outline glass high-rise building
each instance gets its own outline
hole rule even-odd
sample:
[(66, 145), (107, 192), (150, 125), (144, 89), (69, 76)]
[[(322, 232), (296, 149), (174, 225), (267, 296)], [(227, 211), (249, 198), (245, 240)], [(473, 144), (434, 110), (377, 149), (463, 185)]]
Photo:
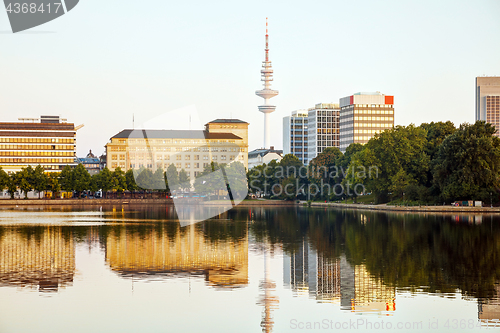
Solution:
[(500, 77), (476, 77), (476, 105), (475, 120), (483, 120), (494, 125), (497, 130), (496, 136), (500, 136)]

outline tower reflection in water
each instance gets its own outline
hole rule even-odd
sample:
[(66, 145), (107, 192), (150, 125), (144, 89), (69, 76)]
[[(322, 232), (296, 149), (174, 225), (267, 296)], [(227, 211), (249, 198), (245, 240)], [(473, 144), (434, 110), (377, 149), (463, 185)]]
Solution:
[(385, 285), (381, 280), (374, 277), (368, 272), (365, 265), (351, 265), (343, 254), (337, 258), (328, 258), (314, 250), (310, 244), (304, 240), (292, 254), (285, 254), (283, 269), (284, 285), (289, 288), (298, 296), (308, 296), (320, 302), (328, 302), (340, 304), (342, 310), (349, 310), (355, 312), (377, 312), (381, 314), (390, 315), (395, 311), (395, 301), (396, 289)]
[(0, 237), (0, 286), (7, 286), (30, 287), (42, 292), (57, 292), (59, 288), (68, 286), (72, 284), (75, 271), (75, 246), (70, 228), (55, 227), (33, 227), (25, 228), (21, 227), (3, 228)]
[(224, 238), (210, 237), (210, 233), (217, 233), (217, 229), (222, 227), (227, 231), (232, 228), (215, 221), (199, 225), (193, 225), (183, 228), (172, 224), (169, 231), (161, 226), (150, 228), (142, 228), (123, 226), (109, 233), (106, 238), (106, 261), (111, 269), (122, 276), (144, 279), (153, 279), (192, 275), (204, 276), (210, 286), (225, 288), (234, 288), (246, 286), (248, 282), (248, 238), (244, 229), (240, 237)]

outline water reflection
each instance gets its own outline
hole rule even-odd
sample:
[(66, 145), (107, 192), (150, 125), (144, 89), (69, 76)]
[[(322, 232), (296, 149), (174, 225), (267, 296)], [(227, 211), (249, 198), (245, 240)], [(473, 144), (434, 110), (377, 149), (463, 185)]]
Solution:
[(59, 288), (68, 286), (72, 284), (75, 271), (75, 250), (71, 229), (60, 227), (15, 227), (11, 228), (2, 228), (0, 232), (0, 286), (30, 287), (42, 292), (57, 292)]
[[(145, 226), (135, 225), (114, 227), (105, 235), (106, 261), (112, 270), (125, 277), (135, 277), (141, 279), (153, 279), (161, 277), (173, 277), (181, 275), (203, 275), (210, 285), (218, 287), (242, 287), (248, 285), (248, 237), (246, 237), (246, 231), (238, 237), (222, 237), (218, 238), (216, 229), (222, 227), (213, 221), (200, 225), (193, 225), (183, 228), (175, 224)], [(223, 226), (227, 233), (231, 234), (231, 227)]]
[[(487, 325), (500, 325), (500, 218), (496, 216), (385, 213), (302, 208), (237, 208), (202, 223), (185, 227), (173, 221), (175, 214), (171, 207), (157, 206), (136, 207), (119, 206), (115, 207), (97, 207), (95, 212), (72, 212), (67, 209), (31, 212), (30, 222), (38, 216), (45, 222), (42, 226), (17, 225), (27, 218), (24, 210), (17, 221), (13, 211), (0, 211), (0, 220), (9, 220), (0, 225), (0, 286), (28, 286), (40, 291), (56, 291), (72, 284), (75, 271), (75, 245), (88, 244), (89, 252), (99, 247), (103, 252), (103, 264), (120, 279), (132, 278), (138, 281), (174, 281), (193, 276), (203, 277), (207, 286), (234, 292), (252, 288), (251, 274), (259, 274), (258, 296), (254, 293), (248, 309), (255, 306), (255, 297), (262, 313), (260, 324), (263, 332), (275, 331), (277, 314), (288, 306), (279, 306), (285, 292), (306, 300), (321, 303), (346, 315), (370, 313), (379, 316), (398, 316), (402, 297), (418, 298), (421, 294), (464, 300), (477, 307), (477, 318)], [(271, 274), (276, 264), (283, 273), (283, 285)], [(261, 258), (263, 265), (249, 269), (250, 258)], [(57, 225), (63, 222), (73, 222), (75, 226)], [(47, 224), (51, 218), (55, 225)]]

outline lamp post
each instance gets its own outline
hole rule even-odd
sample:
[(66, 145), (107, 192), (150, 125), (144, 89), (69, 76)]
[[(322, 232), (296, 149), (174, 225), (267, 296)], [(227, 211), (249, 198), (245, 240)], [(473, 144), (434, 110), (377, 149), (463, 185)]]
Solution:
[(492, 208), (492, 192), (490, 192), (490, 208)]

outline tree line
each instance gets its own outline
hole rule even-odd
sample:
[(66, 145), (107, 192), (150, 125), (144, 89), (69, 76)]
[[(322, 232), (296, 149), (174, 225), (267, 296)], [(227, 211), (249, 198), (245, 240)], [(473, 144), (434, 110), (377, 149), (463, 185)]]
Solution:
[[(130, 169), (126, 172), (117, 167), (113, 172), (106, 167), (97, 174), (91, 176), (81, 163), (72, 169), (68, 164), (60, 173), (52, 172), (48, 173), (39, 165), (34, 168), (29, 166), (9, 175), (0, 167), (0, 191), (6, 189), (13, 200), (18, 189), (27, 199), (27, 194), (32, 191), (37, 191), (40, 199), (41, 192), (48, 191), (53, 193), (64, 192), (75, 192), (79, 198), (84, 191), (97, 192), (101, 189), (104, 197), (111, 191), (121, 193), (125, 191), (132, 191), (144, 190), (160, 192), (188, 191), (192, 188), (189, 175), (183, 168), (179, 172), (175, 165), (171, 164), (165, 172), (161, 167), (154, 171), (144, 168), (136, 170)], [(214, 194), (221, 190), (228, 190), (226, 180), (230, 183), (234, 191), (246, 194), (245, 167), (239, 162), (234, 162), (229, 166), (212, 162), (198, 175), (194, 183), (195, 190), (205, 194)], [(224, 169), (224, 173), (216, 171)]]
[[(285, 155), (279, 164), (275, 161), (251, 169), (247, 174), (250, 191), (255, 192), (255, 184), (268, 183), (268, 189), (274, 186), (307, 189), (314, 185), (319, 188), (329, 185), (331, 189), (338, 186), (345, 191), (320, 191), (313, 196), (314, 199), (329, 200), (339, 200), (359, 195), (352, 188), (357, 185), (361, 186), (365, 193), (373, 193), (375, 203), (383, 203), (395, 200), (402, 200), (425, 204), (440, 204), (461, 200), (498, 201), (500, 170), (500, 138), (495, 136), (496, 130), (491, 124), (481, 121), (471, 124), (465, 123), (456, 128), (451, 121), (424, 123), (420, 125), (398, 126), (375, 135), (365, 145), (351, 144), (344, 153), (334, 147), (327, 148), (309, 163), (307, 167), (303, 166), (299, 159), (292, 155)], [(293, 194), (279, 193), (278, 197), (291, 199), (305, 197), (300, 191), (289, 191)], [(300, 170), (306, 168), (305, 174), (283, 172), (283, 170)], [(266, 195), (273, 195), (273, 191), (266, 191)]]

